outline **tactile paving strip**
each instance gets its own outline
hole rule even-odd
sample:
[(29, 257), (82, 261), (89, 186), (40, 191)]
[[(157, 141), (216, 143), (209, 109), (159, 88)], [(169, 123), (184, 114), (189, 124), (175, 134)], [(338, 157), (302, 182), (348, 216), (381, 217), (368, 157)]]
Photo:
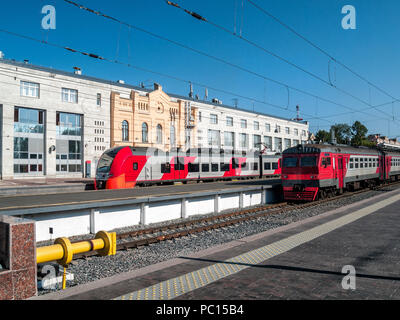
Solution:
[(397, 195), (357, 211), (308, 230), (289, 237), (230, 259), (186, 274), (122, 296), (114, 299), (117, 300), (160, 300), (173, 299), (179, 296), (199, 288), (203, 287), (220, 279), (227, 277), (271, 258), (285, 252), (330, 232), (345, 225), (355, 221), (395, 202), (400, 200), (400, 195)]

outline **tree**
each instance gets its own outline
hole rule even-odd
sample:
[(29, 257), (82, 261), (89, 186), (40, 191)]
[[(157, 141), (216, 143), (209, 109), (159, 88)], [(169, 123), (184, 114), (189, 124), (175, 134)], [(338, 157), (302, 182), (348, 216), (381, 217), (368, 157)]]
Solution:
[(351, 129), (352, 135), (351, 144), (354, 146), (359, 146), (363, 145), (364, 141), (368, 139), (366, 139), (366, 135), (368, 132), (368, 130), (361, 122), (357, 121), (352, 125)]
[(325, 130), (320, 130), (316, 133), (315, 138), (315, 140), (318, 144), (321, 140), (323, 144), (325, 142), (330, 142), (330, 140), (331, 136), (329, 132)]
[(332, 126), (331, 125), (331, 130), (334, 130), (335, 137), (337, 141), (338, 144), (347, 144), (349, 140), (350, 141), (351, 141), (352, 135), (352, 127), (351, 127), (347, 124), (336, 124)]

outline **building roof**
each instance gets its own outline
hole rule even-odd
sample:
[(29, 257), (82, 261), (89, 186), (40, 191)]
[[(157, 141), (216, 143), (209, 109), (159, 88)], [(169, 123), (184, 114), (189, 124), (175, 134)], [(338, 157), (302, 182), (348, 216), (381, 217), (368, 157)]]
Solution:
[[(148, 89), (137, 86), (121, 83), (115, 81), (107, 80), (90, 76), (64, 71), (47, 67), (39, 66), (28, 63), (8, 59), (0, 58), (0, 62), (5, 64), (46, 72), (53, 73), (74, 78), (91, 81), (133, 90), (138, 91), (146, 92), (148, 93), (154, 91), (149, 89)], [(238, 111), (250, 113), (274, 118), (282, 120), (299, 124), (307, 125), (309, 123), (306, 121), (298, 121), (285, 118), (273, 115), (249, 110), (203, 100), (199, 99), (196, 99), (176, 94), (166, 92), (166, 94), (173, 98), (186, 101), (190, 101), (204, 104), (216, 107), (220, 107)]]

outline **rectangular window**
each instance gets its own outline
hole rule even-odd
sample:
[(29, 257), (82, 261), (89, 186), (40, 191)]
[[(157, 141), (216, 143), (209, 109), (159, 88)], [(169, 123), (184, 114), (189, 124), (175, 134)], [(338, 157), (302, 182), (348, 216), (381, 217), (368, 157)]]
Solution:
[(257, 130), (258, 132), (259, 128), (259, 122), (255, 121), (254, 124), (254, 130)]
[(264, 165), (264, 170), (271, 170), (271, 163), (267, 162), (265, 162)]
[(62, 101), (65, 102), (74, 103), (78, 103), (78, 91), (74, 89), (62, 88)]
[(219, 171), (219, 167), (218, 164), (212, 163), (211, 166), (212, 172), (218, 172)]
[(169, 173), (171, 172), (170, 168), (170, 164), (168, 163), (164, 163), (166, 164), (161, 164), (161, 173)]
[(199, 172), (199, 164), (197, 163), (188, 163), (188, 172)]
[(241, 165), (241, 169), (244, 171), (247, 171), (248, 169), (247, 163), (245, 162), (244, 161)]
[(97, 95), (97, 106), (101, 106), (101, 95), (99, 92)]
[(202, 164), (202, 172), (209, 172), (210, 168), (209, 169), (209, 164)]
[(258, 163), (252, 163), (252, 170), (256, 171), (257, 169), (258, 171)]
[(243, 119), (241, 119), (241, 128), (242, 128), (246, 129), (247, 127), (247, 120)]
[(286, 134), (290, 134), (290, 128), (289, 127), (285, 127), (285, 132)]
[(224, 132), (224, 146), (227, 147), (234, 147), (234, 133), (232, 132)]
[(226, 117), (226, 125), (232, 127), (233, 125), (233, 118), (231, 117)]
[(266, 123), (265, 126), (265, 128), (266, 132), (270, 132), (271, 128), (270, 124)]
[(209, 146), (220, 146), (220, 131), (218, 130), (213, 130), (209, 129), (208, 132), (208, 142)]
[(37, 83), (36, 83), (21, 81), (20, 86), (20, 92), (21, 96), (39, 98), (39, 89), (40, 85)]
[(298, 136), (298, 132), (299, 134), (298, 129), (294, 129), (294, 135), (297, 136)]
[(218, 116), (215, 114), (210, 114), (210, 123), (213, 124), (218, 124)]
[(242, 148), (247, 148), (248, 146), (248, 135), (246, 134), (240, 133), (239, 136), (239, 141), (240, 139), (239, 143), (240, 143), (239, 147)]
[(229, 164), (224, 163), (220, 163), (221, 172), (222, 171), (228, 171), (230, 170), (229, 165)]
[(275, 133), (280, 133), (281, 131), (281, 127), (277, 125), (275, 131)]
[(259, 148), (261, 147), (261, 136), (259, 135), (253, 135), (253, 147), (258, 149)]
[(199, 112), (198, 119), (199, 122), (203, 121), (202, 120), (202, 114), (203, 113)]
[(274, 162), (273, 164), (272, 162), (272, 169), (274, 170), (278, 169), (278, 162)]

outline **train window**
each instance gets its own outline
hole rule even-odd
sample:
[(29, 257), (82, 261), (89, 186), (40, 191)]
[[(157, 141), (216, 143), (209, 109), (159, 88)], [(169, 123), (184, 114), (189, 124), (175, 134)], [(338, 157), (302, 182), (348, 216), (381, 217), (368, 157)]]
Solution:
[(271, 163), (267, 162), (265, 163), (264, 164), (264, 170), (271, 170)]
[(174, 159), (174, 161), (175, 167), (174, 165), (175, 171), (181, 170), (184, 170), (184, 157), (178, 157)]
[(133, 170), (138, 170), (138, 164), (139, 163), (135, 162), (133, 164)]
[(278, 170), (278, 162), (273, 162), (272, 165), (272, 169), (276, 170), (277, 168)]
[(171, 172), (170, 163), (166, 162), (168, 163), (162, 164), (161, 165), (161, 173), (169, 173)]
[(352, 162), (350, 162), (350, 167), (348, 168), (353, 169), (354, 167), (354, 163)]
[(317, 162), (317, 157), (315, 156), (306, 156), (301, 158), (300, 163), (301, 167), (315, 167)]
[(244, 170), (248, 170), (248, 167), (246, 162), (243, 162), (241, 165), (241, 169)]
[(258, 170), (258, 163), (253, 163), (252, 166), (252, 170)]
[(199, 164), (193, 163), (189, 163), (188, 166), (188, 172), (199, 172)]
[(232, 161), (232, 169), (235, 169), (239, 168), (239, 159), (235, 158), (233, 158)]
[(321, 165), (325, 167), (331, 166), (331, 159), (330, 157), (328, 158), (322, 158)]
[(209, 164), (202, 164), (202, 172), (209, 172), (210, 171), (210, 167)]
[(295, 157), (285, 157), (283, 160), (283, 167), (288, 168), (298, 167), (297, 166), (297, 160), (299, 160)]
[(220, 163), (221, 172), (222, 171), (228, 171), (230, 170), (229, 165), (229, 164), (224, 163)]
[(219, 171), (219, 167), (218, 164), (212, 163), (211, 166), (212, 172), (218, 172)]

